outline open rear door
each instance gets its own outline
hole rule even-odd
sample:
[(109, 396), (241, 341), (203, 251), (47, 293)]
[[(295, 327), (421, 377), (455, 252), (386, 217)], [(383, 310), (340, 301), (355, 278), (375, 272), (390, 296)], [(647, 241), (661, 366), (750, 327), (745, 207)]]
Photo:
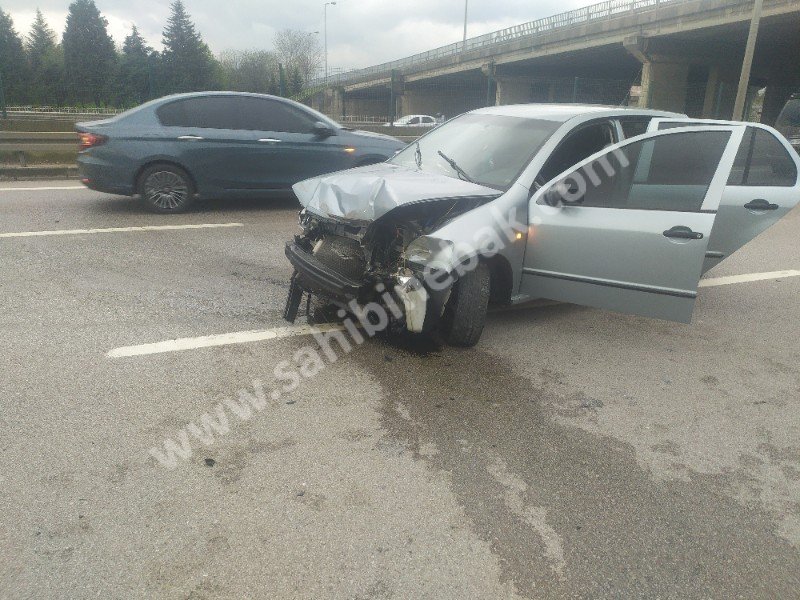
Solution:
[(542, 187), (531, 199), (529, 207), (529, 230), (520, 291), (527, 295), (687, 323), (691, 317), (708, 242), (722, 194), (745, 129), (741, 126), (684, 129), (654, 132), (625, 141), (588, 158)]
[[(762, 124), (748, 123), (746, 132), (739, 147), (733, 167), (723, 192), (714, 226), (709, 241), (703, 272), (709, 270), (770, 227), (788, 213), (800, 200), (800, 158), (785, 138), (772, 128)], [(733, 122), (686, 119), (654, 119), (650, 125), (650, 131), (660, 131), (683, 127), (725, 127), (737, 124)]]

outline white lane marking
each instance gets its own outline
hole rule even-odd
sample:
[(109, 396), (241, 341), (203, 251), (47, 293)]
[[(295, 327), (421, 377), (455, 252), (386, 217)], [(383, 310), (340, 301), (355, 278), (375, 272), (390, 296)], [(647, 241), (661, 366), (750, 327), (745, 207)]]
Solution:
[(106, 354), (110, 358), (120, 358), (181, 351), (196, 349), (254, 342), (291, 337), (311, 335), (318, 332), (339, 331), (344, 330), (343, 325), (333, 324), (314, 326), (307, 325), (280, 327), (272, 329), (246, 331), (189, 338), (182, 338), (147, 344), (122, 347), (111, 350)]
[(97, 234), (105, 233), (128, 232), (156, 231), (171, 230), (194, 229), (240, 227), (244, 227), (244, 223), (219, 223), (215, 224), (196, 224), (176, 225), (154, 226), (141, 226), (106, 228), (63, 230), (52, 230), (25, 232), (0, 233), (0, 238), (12, 238), (46, 236)]
[(800, 270), (787, 270), (783, 271), (746, 274), (705, 279), (700, 281), (698, 287), (711, 287), (741, 283), (751, 282), (800, 276)]
[[(309, 335), (319, 332), (338, 331), (344, 330), (343, 325), (330, 324), (314, 326), (305, 325), (281, 327), (272, 329), (246, 331), (189, 338), (181, 338), (153, 343), (116, 348), (107, 353), (108, 358), (122, 358), (230, 345)], [(700, 282), (699, 287), (708, 287), (800, 276), (800, 271), (794, 270), (748, 274), (707, 279)], [(542, 301), (519, 305), (519, 309), (555, 305), (559, 302)], [(514, 306), (494, 312), (503, 312), (516, 309)]]
[(54, 186), (32, 187), (0, 187), (0, 192), (9, 191), (52, 191), (75, 190), (89, 190), (84, 186), (81, 185), (77, 186)]

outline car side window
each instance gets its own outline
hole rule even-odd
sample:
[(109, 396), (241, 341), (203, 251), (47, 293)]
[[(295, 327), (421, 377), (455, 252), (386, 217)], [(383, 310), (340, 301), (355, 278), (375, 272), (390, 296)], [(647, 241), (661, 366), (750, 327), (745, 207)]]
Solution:
[(415, 125), (420, 124), (420, 118), (418, 117), (414, 117), (407, 123), (410, 125)]
[(572, 132), (560, 143), (547, 160), (541, 170), (537, 179), (540, 183), (545, 183), (570, 167), (582, 161), (592, 155), (615, 143), (615, 139), (613, 127), (609, 121), (603, 121), (582, 127)]
[(422, 117), (422, 121), (424, 124), (428, 124), (433, 123), (435, 122), (433, 118), (431, 117)]
[(796, 165), (790, 154), (779, 140), (770, 132), (761, 128), (748, 127), (737, 153), (733, 168), (728, 181), (729, 186), (791, 187), (796, 184), (798, 175)]
[(730, 131), (705, 132), (685, 132), (632, 143), (613, 151), (572, 173), (557, 183), (542, 196), (541, 203), (555, 205), (561, 203), (586, 207), (638, 210), (652, 210), (694, 212), (699, 211), (731, 135)]
[(262, 98), (244, 96), (239, 98), (241, 110), (246, 129), (260, 131), (269, 131), (293, 133), (308, 133), (312, 131), (315, 119), (299, 110), (280, 101)]
[(650, 118), (621, 118), (619, 120), (625, 139), (628, 139), (646, 133), (651, 120)]
[(168, 127), (188, 127), (212, 129), (241, 129), (240, 113), (237, 109), (235, 96), (204, 96), (179, 100), (159, 107), (156, 112), (161, 124)]

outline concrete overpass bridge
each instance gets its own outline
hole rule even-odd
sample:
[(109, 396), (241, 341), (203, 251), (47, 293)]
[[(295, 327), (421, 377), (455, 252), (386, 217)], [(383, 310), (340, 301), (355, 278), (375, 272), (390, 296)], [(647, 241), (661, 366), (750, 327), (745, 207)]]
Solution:
[[(501, 30), (398, 60), (317, 80), (310, 104), (335, 117), (352, 115), (389, 118), (414, 113), (453, 115), (482, 106), (528, 102), (581, 102), (636, 105), (688, 113), (693, 116), (729, 118), (732, 112), (754, 0), (610, 0), (602, 3)], [(766, 88), (763, 104), (763, 122), (772, 122), (790, 93), (800, 87), (800, 0), (764, 0), (764, 8), (751, 78), (752, 91)]]

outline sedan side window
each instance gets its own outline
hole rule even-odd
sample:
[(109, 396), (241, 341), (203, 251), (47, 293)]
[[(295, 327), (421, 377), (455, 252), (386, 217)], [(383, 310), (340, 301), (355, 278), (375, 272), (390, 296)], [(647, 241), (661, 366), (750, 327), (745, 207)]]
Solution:
[(159, 107), (156, 112), (160, 122), (163, 126), (187, 127), (213, 129), (241, 129), (241, 123), (240, 114), (237, 108), (235, 96), (203, 96), (176, 101)]
[(645, 134), (647, 132), (649, 124), (651, 120), (650, 118), (623, 118), (619, 120), (625, 139), (627, 139)]
[(254, 97), (243, 96), (239, 98), (246, 130), (269, 131), (293, 133), (308, 133), (312, 131), (315, 119), (295, 108), (279, 101)]
[(610, 122), (605, 121), (583, 127), (569, 134), (559, 145), (547, 160), (541, 170), (537, 180), (541, 185), (565, 170), (594, 154), (615, 143), (614, 133)]
[(737, 153), (733, 168), (727, 185), (736, 186), (792, 187), (796, 184), (798, 175), (796, 165), (790, 154), (779, 140), (770, 132), (760, 128), (748, 127)]
[(606, 154), (556, 183), (542, 198), (539, 203), (554, 205), (560, 204), (602, 208), (695, 212), (699, 211), (731, 135), (730, 131), (708, 132), (703, 131), (669, 135), (630, 144)]
[(415, 125), (420, 124), (420, 118), (418, 117), (414, 117), (407, 123), (410, 125)]

